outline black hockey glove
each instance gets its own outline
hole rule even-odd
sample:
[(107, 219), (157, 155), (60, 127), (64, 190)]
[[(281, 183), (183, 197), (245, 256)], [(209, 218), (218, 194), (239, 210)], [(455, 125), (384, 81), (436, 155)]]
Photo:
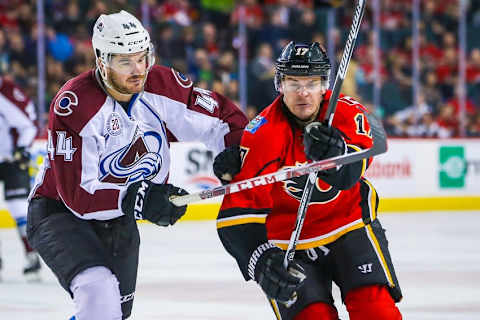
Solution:
[(319, 122), (313, 122), (306, 126), (304, 133), (304, 140), (303, 138), (305, 154), (308, 158), (316, 161), (326, 159), (344, 154), (346, 147), (345, 142), (340, 132), (336, 128), (325, 125)]
[(256, 264), (254, 273), (256, 282), (257, 282), (268, 297), (282, 303), (286, 303), (295, 298), (297, 290), (302, 286), (306, 276), (301, 265), (294, 261), (289, 264), (288, 270), (284, 268), (283, 261), (285, 256), (284, 251), (278, 248), (270, 248), (261, 254)]
[(16, 147), (13, 153), (13, 163), (17, 165), (21, 170), (25, 170), (28, 169), (30, 160), (30, 153), (27, 149), (26, 147)]
[(185, 190), (174, 186), (170, 184), (156, 184), (146, 180), (133, 183), (128, 187), (126, 195), (122, 201), (122, 211), (126, 214), (133, 214), (136, 219), (144, 219), (161, 226), (165, 226), (172, 225), (185, 214), (187, 206), (183, 206), (177, 207), (168, 199), (172, 196), (182, 196), (188, 194)]
[(240, 151), (239, 146), (232, 146), (225, 149), (215, 157), (213, 165), (213, 171), (216, 176), (224, 185), (230, 183), (235, 175), (239, 172), (241, 168)]

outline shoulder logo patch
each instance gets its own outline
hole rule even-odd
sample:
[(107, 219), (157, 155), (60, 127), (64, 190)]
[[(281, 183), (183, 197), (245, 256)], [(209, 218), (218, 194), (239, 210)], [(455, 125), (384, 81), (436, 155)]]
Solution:
[(263, 125), (268, 121), (263, 117), (259, 115), (257, 116), (249, 122), (245, 128), (245, 131), (247, 131), (253, 134)]
[(78, 104), (78, 98), (76, 94), (74, 92), (70, 91), (63, 91), (57, 98), (54, 105), (54, 113), (60, 116), (67, 116), (71, 114), (73, 112), (72, 107), (77, 106)]
[(121, 118), (119, 114), (115, 112), (112, 112), (108, 117), (106, 123), (106, 127), (107, 133), (111, 136), (117, 136), (121, 134), (122, 129), (122, 125)]
[(171, 70), (177, 82), (180, 86), (184, 88), (188, 88), (192, 86), (193, 84), (193, 82), (186, 76), (182, 73), (177, 71), (175, 71), (172, 67)]

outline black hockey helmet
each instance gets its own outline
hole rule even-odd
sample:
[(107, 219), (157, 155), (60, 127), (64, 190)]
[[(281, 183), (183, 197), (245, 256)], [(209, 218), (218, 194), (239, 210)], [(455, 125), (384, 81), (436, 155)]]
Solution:
[(283, 49), (275, 64), (276, 69), (275, 82), (275, 87), (278, 91), (280, 87), (280, 82), (283, 75), (302, 76), (310, 76), (317, 75), (322, 77), (329, 84), (331, 66), (326, 51), (317, 41), (310, 44), (304, 43), (296, 43), (291, 40)]

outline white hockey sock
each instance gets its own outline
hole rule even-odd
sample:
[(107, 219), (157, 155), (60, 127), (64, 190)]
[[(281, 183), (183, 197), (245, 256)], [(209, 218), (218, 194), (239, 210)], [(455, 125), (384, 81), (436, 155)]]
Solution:
[(76, 320), (122, 320), (122, 314), (120, 300), (119, 282), (114, 274), (107, 268), (102, 266), (97, 266), (86, 269), (74, 277), (69, 288), (73, 293), (73, 298), (76, 310), (75, 317)]
[(13, 218), (16, 220), (18, 228), (22, 227), (26, 224), (26, 220), (28, 207), (28, 203), (27, 198), (18, 198), (16, 199), (6, 200), (5, 202), (8, 210)]

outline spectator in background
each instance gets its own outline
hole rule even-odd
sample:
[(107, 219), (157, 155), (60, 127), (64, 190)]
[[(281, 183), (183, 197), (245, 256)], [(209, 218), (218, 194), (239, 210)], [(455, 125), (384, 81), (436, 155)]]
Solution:
[(467, 136), (472, 137), (480, 137), (480, 111), (478, 111), (474, 117), (470, 118), (469, 117), (469, 122), (467, 127), (466, 129), (467, 133), (466, 131)]
[(249, 103), (254, 110), (250, 110), (250, 115), (255, 115), (269, 105), (277, 95), (277, 93), (273, 85), (273, 82), (275, 71), (272, 46), (268, 43), (264, 42), (257, 48), (257, 53), (249, 67), (249, 76), (250, 80), (249, 85)]
[(393, 127), (393, 132), (396, 136), (409, 137), (418, 137), (422, 136), (427, 133), (424, 131), (430, 131), (430, 130), (422, 127), (424, 116), (427, 114), (431, 114), (431, 107), (426, 103), (424, 94), (419, 94), (418, 99), (418, 104), (414, 104), (395, 113), (391, 116), (386, 119), (388, 125)]
[(443, 96), (441, 91), (439, 88), (438, 80), (435, 71), (429, 71), (425, 74), (425, 78), (423, 82), (422, 91), (425, 98), (426, 103), (431, 106), (433, 114), (437, 114), (440, 106), (443, 100)]
[(445, 103), (440, 108), (438, 116), (435, 120), (438, 124), (439, 128), (437, 138), (450, 138), (458, 135), (459, 124), (458, 120), (455, 116), (455, 112), (454, 108), (451, 104)]
[(195, 50), (194, 77), (195, 81), (202, 82), (207, 84), (206, 90), (208, 87), (208, 85), (212, 83), (214, 76), (213, 67), (212, 69), (212, 64), (209, 59), (207, 51), (203, 47)]
[(290, 38), (298, 39), (298, 41), (302, 41), (307, 42), (312, 40), (314, 35), (317, 31), (318, 27), (316, 24), (316, 18), (314, 10), (309, 8), (294, 12), (290, 20), (290, 28), (289, 26), (290, 34)]
[(445, 98), (451, 98), (454, 94), (454, 88), (458, 80), (458, 56), (455, 48), (446, 48), (442, 58), (435, 70), (439, 81), (440, 87), (443, 93)]
[(47, 45), (49, 52), (53, 57), (56, 61), (64, 62), (68, 60), (72, 55), (74, 51), (73, 45), (69, 38), (66, 34), (60, 32), (56, 32), (53, 28), (47, 28)]
[(62, 9), (58, 20), (54, 22), (54, 26), (56, 30), (60, 30), (64, 33), (69, 36), (74, 36), (75, 32), (77, 32), (79, 26), (82, 26), (83, 22), (83, 18), (82, 18), (79, 5), (76, 1), (69, 1), (66, 5), (66, 7)]
[(202, 16), (202, 21), (209, 21), (215, 24), (216, 28), (219, 30), (225, 29), (225, 26), (229, 25), (230, 18), (230, 14), (233, 10), (235, 5), (235, 0), (201, 0)]
[(217, 30), (214, 24), (209, 22), (203, 23), (201, 36), (198, 38), (196, 43), (198, 47), (204, 48), (206, 51), (210, 60), (218, 59), (220, 53), (220, 49), (217, 37)]

